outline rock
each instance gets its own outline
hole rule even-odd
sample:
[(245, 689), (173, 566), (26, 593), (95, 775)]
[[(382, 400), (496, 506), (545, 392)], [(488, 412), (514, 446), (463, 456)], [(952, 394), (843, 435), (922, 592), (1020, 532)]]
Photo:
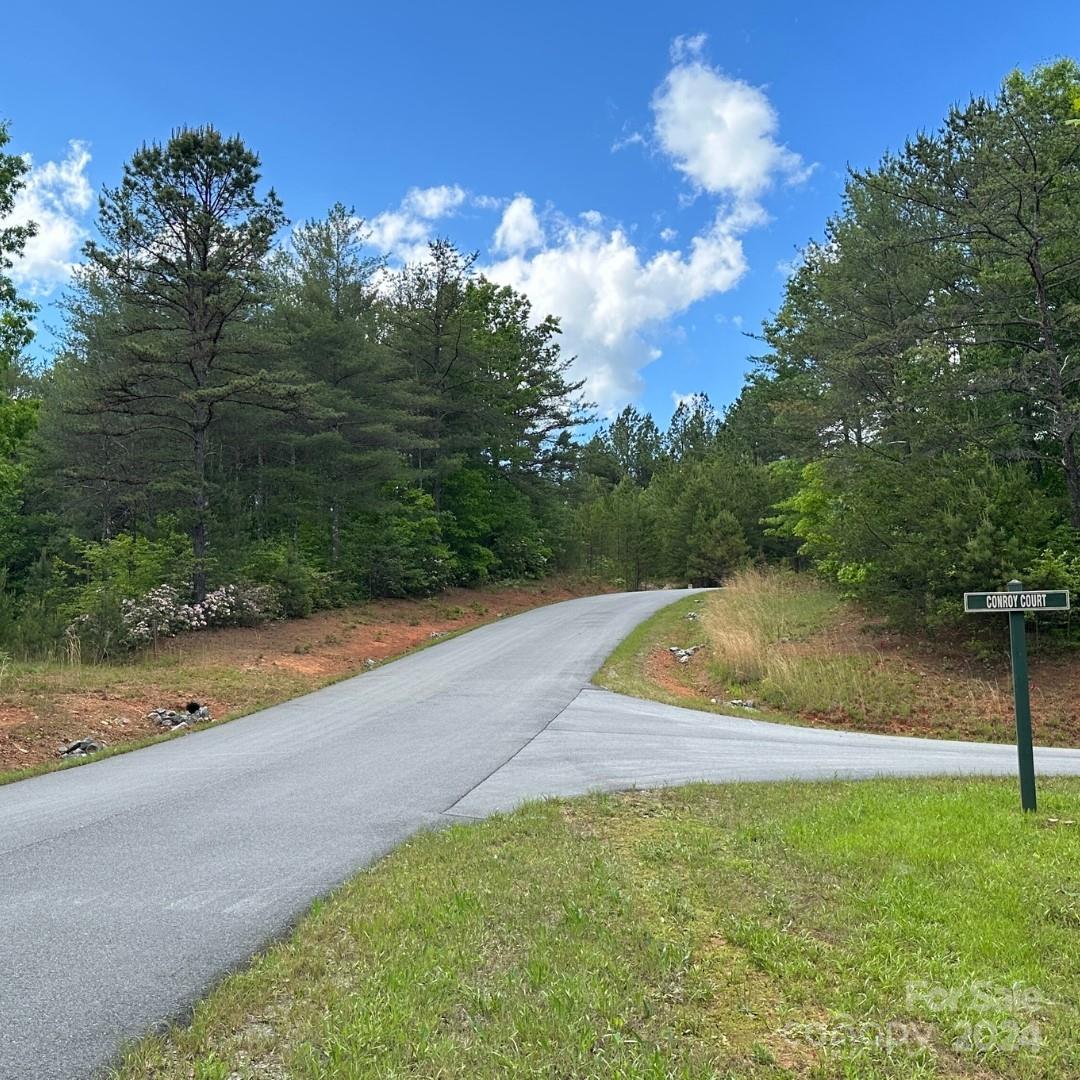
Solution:
[(670, 646), (669, 650), (675, 658), (681, 664), (688, 663), (696, 652), (705, 646), (702, 643), (685, 648), (676, 646)]
[(157, 708), (148, 713), (148, 718), (163, 727), (173, 730), (183, 727), (195, 722), (210, 722), (212, 718), (208, 707), (196, 701), (190, 701), (183, 712), (171, 709)]
[(376, 661), (372, 658), (368, 657), (364, 662), (365, 666), (369, 668), (376, 666)]
[(175, 710), (162, 708), (158, 708), (153, 710), (148, 714), (148, 718), (163, 727), (171, 729), (182, 722), (186, 722), (184, 717)]
[(74, 758), (86, 756), (100, 751), (105, 748), (105, 744), (88, 737), (71, 743), (59, 748), (58, 755), (62, 758)]

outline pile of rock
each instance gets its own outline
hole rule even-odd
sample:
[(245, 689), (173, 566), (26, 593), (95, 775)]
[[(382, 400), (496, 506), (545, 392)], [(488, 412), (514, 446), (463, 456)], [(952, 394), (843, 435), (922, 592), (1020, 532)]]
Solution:
[(106, 747), (104, 743), (88, 737), (65, 745), (59, 748), (58, 756), (62, 758), (73, 758), (84, 757), (100, 751)]
[(678, 663), (683, 664), (689, 663), (695, 653), (699, 650), (704, 647), (703, 643), (685, 648), (674, 646), (669, 647), (669, 650), (676, 659)]
[(148, 719), (169, 730), (176, 730), (186, 728), (190, 723), (201, 722), (210, 722), (212, 718), (208, 707), (196, 701), (190, 701), (183, 711), (163, 708), (157, 708), (148, 713)]

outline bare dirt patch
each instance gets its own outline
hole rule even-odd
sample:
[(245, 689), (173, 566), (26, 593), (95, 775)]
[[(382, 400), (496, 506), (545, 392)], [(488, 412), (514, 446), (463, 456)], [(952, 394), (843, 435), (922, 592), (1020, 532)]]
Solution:
[(0, 697), (0, 772), (22, 769), (56, 760), (60, 745), (90, 736), (112, 748), (162, 733), (162, 729), (146, 716), (153, 707), (181, 708), (191, 699), (207, 705), (216, 720), (306, 692), (336, 678), (359, 673), (377, 663), (437, 640), (440, 636), (539, 606), (599, 591), (593, 586), (550, 582), (541, 584), (483, 589), (455, 589), (428, 599), (378, 601), (252, 628), (230, 628), (179, 637), (126, 664), (69, 667), (25, 665), (8, 672)]

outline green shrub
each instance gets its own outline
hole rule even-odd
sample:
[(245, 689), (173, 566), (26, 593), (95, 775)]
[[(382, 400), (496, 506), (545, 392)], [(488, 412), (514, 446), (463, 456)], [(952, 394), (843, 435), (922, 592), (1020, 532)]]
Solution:
[(318, 569), (306, 560), (294, 545), (281, 541), (268, 541), (256, 546), (249, 555), (242, 573), (250, 582), (269, 586), (273, 589), (280, 612), (286, 617), (306, 617), (316, 609), (332, 606), (334, 599), (334, 576)]
[(400, 488), (392, 492), (394, 503), (390, 509), (378, 514), (364, 515), (352, 523), (346, 532), (343, 545), (346, 564), (352, 568), (352, 578), (358, 591), (367, 596), (391, 596), (430, 595), (460, 579), (460, 565), (442, 535), (447, 516), (436, 514), (432, 496), (416, 488)]
[(1008, 579), (1021, 575), (1042, 552), (1062, 511), (1059, 499), (1041, 489), (1023, 465), (1001, 466), (979, 451), (895, 461), (870, 452), (852, 451), (806, 465), (798, 492), (778, 504), (773, 531), (802, 540), (801, 553), (812, 558), (819, 569), (839, 583), (849, 595), (874, 602), (900, 621), (943, 624), (946, 619), (962, 617), (954, 603), (965, 592), (1002, 587)]

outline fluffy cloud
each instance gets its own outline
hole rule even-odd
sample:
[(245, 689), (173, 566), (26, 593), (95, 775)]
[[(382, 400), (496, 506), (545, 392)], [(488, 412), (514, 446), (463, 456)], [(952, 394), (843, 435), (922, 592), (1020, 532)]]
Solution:
[(89, 235), (83, 222), (95, 196), (85, 173), (91, 159), (87, 144), (74, 140), (69, 143), (68, 153), (61, 162), (51, 161), (31, 167), (24, 187), (16, 194), (14, 206), (6, 224), (23, 224), (32, 220), (37, 226), (37, 234), (28, 241), (23, 256), (16, 261), (11, 273), (14, 281), (32, 295), (45, 296), (69, 279), (79, 247)]
[(435, 220), (452, 214), (464, 203), (466, 196), (464, 189), (457, 185), (440, 185), (424, 189), (416, 188), (411, 189), (406, 196), (403, 205), (407, 210), (424, 219)]
[(532, 249), (542, 246), (545, 240), (544, 233), (536, 214), (533, 200), (525, 195), (518, 195), (509, 203), (495, 232), (493, 246), (495, 251), (511, 255), (522, 254)]
[(575, 374), (587, 380), (586, 392), (606, 410), (640, 394), (642, 369), (661, 355), (659, 344), (671, 338), (670, 321), (698, 301), (733, 288), (746, 271), (742, 234), (768, 220), (760, 199), (777, 179), (795, 183), (810, 173), (802, 158), (777, 141), (778, 116), (763, 90), (723, 75), (704, 60), (705, 35), (676, 38), (672, 46), (672, 68), (652, 97), (653, 124), (650, 140), (633, 133), (616, 146), (648, 142), (691, 182), (695, 197), (703, 194), (714, 202), (709, 222), (681, 246), (674, 228), (660, 231), (660, 250), (644, 248), (633, 233), (592, 208), (573, 217), (548, 209), (540, 219), (533, 198), (521, 192), (508, 202), (468, 195), (456, 186), (411, 191), (396, 210), (386, 211), (369, 222), (373, 244), (403, 261), (423, 257), (434, 219), (456, 212), (463, 205), (502, 212), (492, 237), (490, 262), (480, 270), (492, 279), (528, 294), (538, 318), (550, 313), (561, 317), (563, 351), (577, 357)]
[[(668, 227), (659, 233), (664, 249), (649, 254), (633, 242), (625, 229), (605, 227), (602, 215), (592, 210), (580, 215), (578, 224), (565, 223), (545, 242), (529, 198), (519, 195), (508, 208), (495, 235), (493, 250), (505, 256), (484, 269), (489, 276), (527, 293), (539, 315), (551, 311), (562, 318), (564, 350), (577, 356), (577, 374), (587, 379), (587, 393), (606, 408), (639, 394), (642, 369), (661, 354), (656, 342), (666, 334), (665, 324), (699, 300), (734, 288), (746, 269), (741, 234), (768, 220), (759, 199), (777, 178), (798, 183), (811, 171), (800, 156), (777, 142), (778, 117), (763, 90), (723, 75), (704, 60), (705, 35), (676, 38), (672, 46), (672, 68), (654, 94), (652, 143), (693, 186), (718, 202), (711, 223), (681, 251), (672, 246), (678, 234)], [(622, 140), (617, 147), (646, 140), (634, 134)], [(512, 241), (528, 234), (528, 243)]]
[(640, 370), (660, 355), (650, 333), (702, 297), (731, 288), (745, 272), (745, 261), (738, 233), (749, 224), (742, 216), (719, 215), (709, 229), (692, 240), (688, 251), (664, 250), (646, 256), (620, 228), (608, 230), (592, 224), (563, 225), (552, 243), (531, 255), (517, 254), (494, 262), (483, 270), (493, 280), (510, 285), (528, 295), (537, 314), (556, 313), (562, 319), (564, 351), (577, 357), (576, 375), (587, 379), (587, 392), (605, 408), (637, 395), (641, 387)]
[(428, 241), (432, 238), (434, 222), (454, 215), (466, 201), (467, 192), (458, 185), (438, 185), (431, 188), (411, 188), (396, 209), (382, 212), (366, 222), (370, 244), (404, 262), (415, 261), (426, 257)]
[(695, 187), (706, 192), (743, 201), (757, 199), (778, 175), (790, 182), (801, 182), (811, 171), (800, 156), (775, 140), (779, 117), (763, 90), (726, 76), (702, 59), (703, 35), (692, 38), (679, 38), (672, 50), (676, 62), (652, 98), (656, 143)]

